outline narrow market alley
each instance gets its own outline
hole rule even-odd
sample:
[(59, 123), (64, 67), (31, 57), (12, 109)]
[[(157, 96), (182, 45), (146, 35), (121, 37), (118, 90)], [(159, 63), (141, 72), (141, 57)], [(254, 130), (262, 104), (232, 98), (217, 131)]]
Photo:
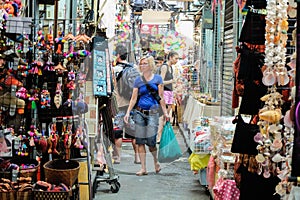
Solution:
[(0, 0), (0, 200), (210, 200), (300, 200), (300, 27), (300, 0), (86, 0)]
[(96, 200), (100, 199), (111, 200), (121, 199), (132, 200), (151, 200), (155, 199), (162, 200), (174, 199), (187, 200), (208, 200), (209, 196), (205, 187), (200, 184), (198, 175), (194, 175), (190, 168), (188, 161), (188, 157), (187, 146), (185, 140), (188, 138), (180, 131), (178, 127), (174, 126), (173, 128), (182, 151), (184, 155), (179, 159), (170, 163), (161, 163), (161, 167), (162, 169), (159, 174), (155, 173), (153, 164), (151, 165), (153, 161), (148, 151), (147, 156), (147, 166), (149, 166), (148, 170), (149, 174), (146, 176), (136, 176), (135, 173), (140, 169), (140, 165), (134, 163), (134, 156), (132, 147), (130, 142), (124, 142), (122, 146), (122, 159), (120, 164), (114, 166), (115, 171), (118, 173), (121, 186), (118, 193), (112, 193), (110, 189), (110, 185), (106, 183), (100, 183), (98, 187), (97, 192), (94, 199)]

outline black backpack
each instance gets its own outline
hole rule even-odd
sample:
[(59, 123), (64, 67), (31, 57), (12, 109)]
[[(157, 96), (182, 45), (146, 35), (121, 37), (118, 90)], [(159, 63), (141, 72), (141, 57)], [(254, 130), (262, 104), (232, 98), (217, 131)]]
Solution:
[(132, 93), (134, 85), (134, 82), (137, 77), (141, 75), (140, 74), (137, 69), (132, 65), (134, 64), (124, 63), (120, 63), (118, 64), (123, 65), (123, 69), (118, 75), (116, 79), (117, 81), (118, 94), (126, 99), (130, 100)]

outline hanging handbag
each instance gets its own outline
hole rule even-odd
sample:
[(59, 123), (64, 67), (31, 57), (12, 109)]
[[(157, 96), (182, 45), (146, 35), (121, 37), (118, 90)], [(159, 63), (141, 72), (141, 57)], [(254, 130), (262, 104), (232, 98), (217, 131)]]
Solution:
[(238, 114), (233, 122), (234, 123), (236, 123), (236, 127), (235, 131), (231, 148), (231, 152), (233, 153), (237, 153), (253, 155), (257, 155), (258, 153), (257, 148), (256, 150), (257, 144), (254, 140), (254, 136), (260, 131), (258, 125), (254, 124), (245, 123), (241, 115), (239, 114)]

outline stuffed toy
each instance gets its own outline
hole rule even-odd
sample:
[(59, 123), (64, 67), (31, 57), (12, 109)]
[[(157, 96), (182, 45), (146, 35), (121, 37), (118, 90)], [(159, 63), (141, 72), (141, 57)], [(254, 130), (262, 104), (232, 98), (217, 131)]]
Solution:
[(49, 108), (50, 106), (51, 101), (50, 96), (50, 92), (47, 90), (42, 90), (41, 95), (41, 100), (40, 104), (41, 102), (41, 107), (42, 109)]
[(63, 32), (59, 31), (58, 33), (58, 37), (56, 38), (55, 39), (55, 43), (57, 44), (56, 53), (57, 54), (63, 54), (63, 45), (65, 42), (65, 40), (63, 38)]
[(11, 4), (13, 3), (8, 0), (6, 0), (4, 6), (3, 7), (7, 13), (9, 15), (7, 16), (13, 17), (15, 13), (15, 9), (13, 5)]

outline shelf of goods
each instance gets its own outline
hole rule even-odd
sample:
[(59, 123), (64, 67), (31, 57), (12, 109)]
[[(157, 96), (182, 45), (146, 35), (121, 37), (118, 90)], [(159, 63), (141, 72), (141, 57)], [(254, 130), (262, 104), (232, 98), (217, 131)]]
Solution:
[(208, 174), (207, 178), (208, 186), (210, 192), (212, 196), (216, 196), (220, 197), (222, 192), (219, 191), (223, 189), (224, 185), (230, 185), (230, 188), (233, 188), (234, 191), (229, 191), (234, 193), (239, 192), (235, 184), (234, 175), (234, 166), (236, 159), (236, 155), (231, 152), (231, 146), (233, 138), (235, 128), (235, 124), (231, 123), (234, 117), (214, 117), (210, 122), (210, 138), (212, 146), (211, 157), (208, 166)]
[(192, 122), (195, 120), (200, 118), (201, 117), (209, 117), (209, 118), (220, 115), (220, 106), (218, 105), (208, 105), (200, 102), (191, 95), (188, 98), (185, 109), (183, 114), (182, 119), (185, 125), (185, 127), (191, 130), (192, 128)]
[(195, 174), (199, 174), (199, 181), (201, 185), (205, 186), (207, 185), (206, 178), (206, 167), (207, 167), (210, 156), (211, 147), (210, 138), (210, 134), (209, 119), (204, 117), (199, 118), (193, 121), (193, 128), (191, 131), (190, 136), (190, 140), (189, 142), (192, 153), (189, 158), (189, 162), (191, 167), (191, 169), (194, 173)]
[[(7, 200), (20, 200), (18, 199), (27, 200), (32, 200), (30, 199), (39, 200), (41, 199), (46, 200), (58, 199), (63, 200), (77, 200), (79, 197), (79, 186), (77, 182), (79, 171), (80, 166), (78, 161), (72, 160), (55, 160), (49, 161), (42, 166), (40, 166), (39, 162), (33, 159), (29, 161), (18, 159), (20, 160), (10, 160), (2, 161), (2, 165), (4, 161), (11, 169), (4, 174), (1, 170), (0, 177), (0, 199)], [(45, 173), (45, 181), (36, 180), (38, 176), (40, 176), (38, 167), (42, 167), (42, 168)]]
[[(231, 146), (235, 128), (235, 124), (232, 123), (233, 117), (214, 117), (210, 118), (206, 117), (200, 117), (194, 120), (191, 126), (192, 128), (190, 132), (190, 139), (189, 144), (192, 152), (189, 158), (189, 162), (191, 166), (192, 171), (199, 176), (199, 181), (202, 186), (206, 186), (211, 194), (210, 196), (219, 195), (219, 191), (221, 186), (228, 184), (235, 185), (234, 176), (234, 164), (236, 159), (234, 154), (231, 153)], [(238, 190), (234, 190), (234, 192), (238, 192)]]

